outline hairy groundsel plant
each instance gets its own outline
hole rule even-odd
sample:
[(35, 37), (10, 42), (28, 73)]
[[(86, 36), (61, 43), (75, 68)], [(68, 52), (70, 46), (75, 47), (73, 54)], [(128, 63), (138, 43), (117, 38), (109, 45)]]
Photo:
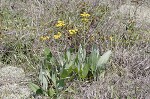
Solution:
[(44, 57), (42, 61), (41, 59), (41, 67), (39, 75), (39, 81), (41, 86), (39, 86), (33, 83), (30, 83), (30, 87), (35, 93), (40, 94), (38, 93), (43, 94), (52, 98), (57, 97), (58, 97), (62, 94), (60, 93), (66, 92), (67, 88), (65, 85), (66, 83), (75, 79), (78, 80), (84, 80), (93, 79), (97, 80), (100, 75), (105, 69), (106, 64), (111, 54), (111, 52), (110, 50), (105, 53), (101, 56), (99, 53), (99, 49), (97, 47), (93, 47), (91, 53), (88, 55), (86, 52), (85, 48), (80, 45), (79, 48), (78, 52), (71, 52), (71, 50), (67, 50), (65, 53), (61, 53), (57, 58), (53, 56), (49, 48), (45, 48), (44, 53)]

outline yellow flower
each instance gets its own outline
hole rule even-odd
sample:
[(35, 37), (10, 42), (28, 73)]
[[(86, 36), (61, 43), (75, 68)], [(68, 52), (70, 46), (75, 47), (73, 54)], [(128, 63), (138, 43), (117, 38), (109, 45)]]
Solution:
[(90, 14), (89, 14), (85, 12), (83, 12), (83, 13), (79, 15), (82, 17), (90, 17)]
[(85, 18), (80, 19), (84, 22), (88, 22), (89, 20), (90, 19)]
[(63, 21), (58, 21), (56, 25), (56, 27), (61, 27), (65, 25), (65, 22)]
[(59, 31), (55, 36), (54, 34), (54, 39), (59, 39), (61, 37), (61, 33)]
[(47, 36), (42, 36), (39, 38), (43, 41), (48, 40), (50, 38)]
[(69, 30), (70, 35), (76, 34), (78, 30), (76, 29), (73, 29)]
[(109, 37), (110, 39), (111, 42), (113, 39), (113, 37), (112, 36)]

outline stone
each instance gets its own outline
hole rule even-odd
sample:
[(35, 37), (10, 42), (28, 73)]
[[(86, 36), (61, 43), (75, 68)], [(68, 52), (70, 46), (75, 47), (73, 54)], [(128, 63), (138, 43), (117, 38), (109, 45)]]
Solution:
[(3, 99), (21, 99), (27, 97), (31, 96), (30, 95), (30, 90), (27, 86), (23, 85), (15, 84), (17, 83), (11, 84), (7, 83), (9, 84), (5, 84), (1, 86), (0, 87), (0, 94), (1, 92), (0, 96), (2, 96), (0, 98)]
[(15, 82), (19, 82), (25, 78), (25, 74), (23, 69), (21, 68), (14, 67), (10, 66), (6, 66), (8, 67), (4, 67), (0, 69), (0, 82), (4, 81), (2, 82), (8, 82), (12, 83)]
[(143, 21), (147, 23), (150, 23), (150, 8), (149, 8), (145, 6), (141, 6), (137, 8), (136, 15), (137, 21), (141, 21), (142, 22)]
[(118, 9), (114, 11), (112, 11), (112, 14), (115, 14), (121, 16), (123, 18), (133, 18), (137, 21), (135, 22), (141, 22), (150, 23), (150, 8), (149, 8), (145, 6), (138, 6), (125, 4), (121, 6), (120, 5), (119, 9)]
[(30, 87), (29, 89), (27, 85), (30, 80), (30, 79), (26, 77), (24, 70), (21, 68), (10, 66), (5, 66), (7, 67), (2, 66), (4, 67), (0, 69), (0, 99), (17, 99), (28, 98), (30, 96), (31, 92)]

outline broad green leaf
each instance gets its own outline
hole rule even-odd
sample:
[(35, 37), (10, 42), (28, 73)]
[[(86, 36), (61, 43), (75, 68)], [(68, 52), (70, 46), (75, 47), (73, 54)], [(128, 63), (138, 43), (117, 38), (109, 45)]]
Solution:
[(50, 61), (52, 57), (52, 53), (50, 52), (47, 56), (46, 58), (48, 62), (49, 61)]
[(49, 70), (45, 70), (45, 75), (46, 73), (47, 77), (51, 79), (50, 72)]
[(48, 80), (47, 80), (45, 75), (43, 75), (42, 86), (42, 88), (46, 91), (48, 87)]
[(71, 57), (70, 51), (68, 49), (66, 53), (67, 59), (69, 61)]
[(88, 64), (85, 64), (82, 71), (82, 78), (85, 78), (87, 75), (89, 71), (89, 67)]
[(111, 50), (108, 51), (102, 55), (98, 61), (97, 66), (97, 68), (103, 68), (103, 67), (107, 62), (111, 54)]
[(44, 55), (46, 56), (50, 53), (50, 49), (49, 48), (45, 48), (44, 51)]
[(43, 72), (42, 68), (40, 69), (39, 78), (40, 84), (42, 85), (43, 76), (44, 72)]
[(58, 89), (62, 89), (65, 85), (64, 79), (59, 79), (61, 80), (57, 80), (56, 84), (57, 82), (57, 85)]
[(67, 64), (65, 64), (65, 69), (69, 69), (71, 65)]
[(52, 57), (52, 53), (51, 53), (49, 48), (45, 48), (44, 50), (44, 54), (47, 60), (48, 60), (49, 62)]
[(60, 76), (62, 77), (60, 78), (65, 78), (69, 76), (67, 75), (69, 75), (67, 70), (65, 69), (63, 69)]
[(72, 73), (73, 69), (72, 67), (68, 69), (67, 70), (68, 74), (70, 75)]
[(43, 89), (46, 90), (47, 90), (48, 84), (48, 82), (46, 78), (45, 72), (41, 69), (40, 72), (39, 77), (40, 83)]
[(81, 44), (79, 47), (78, 54), (78, 58), (79, 62), (84, 62), (86, 57), (86, 50), (83, 48), (82, 48)]
[(85, 61), (86, 55), (86, 51), (84, 47), (83, 52), (83, 61)]
[(78, 73), (78, 69), (79, 68), (76, 67), (72, 68), (75, 73)]
[(54, 84), (55, 88), (56, 86), (56, 78), (55, 74), (52, 74), (52, 80)]
[(35, 93), (38, 92), (36, 91), (40, 89), (40, 87), (39, 86), (33, 83), (29, 83), (29, 86), (31, 90)]
[(65, 65), (65, 69), (69, 69), (74, 65), (75, 61), (75, 57), (76, 56), (72, 55), (70, 61)]
[(95, 53), (92, 53), (89, 58), (89, 64), (94, 65), (96, 65), (98, 58)]
[(48, 91), (49, 96), (51, 97), (55, 95), (55, 90), (52, 88), (51, 87)]
[(81, 64), (79, 62), (77, 65), (78, 74), (80, 72), (81, 68)]
[[(56, 65), (57, 63), (56, 59), (53, 57), (52, 57), (50, 61), (51, 66), (52, 65)], [(51, 69), (51, 68), (50, 67), (50, 69)]]
[(92, 73), (96, 71), (96, 67), (98, 60), (100, 56), (99, 55), (99, 51), (95, 46), (94, 48), (93, 46), (92, 51), (88, 59), (88, 64), (89, 64), (92, 71)]
[(59, 63), (62, 65), (60, 66), (64, 66), (65, 63), (62, 56), (61, 55), (57, 56), (59, 57)]
[(92, 73), (96, 71), (96, 65), (91, 65), (90, 67), (92, 71)]
[(69, 65), (68, 68), (65, 69), (69, 69), (74, 63), (74, 60), (70, 60), (69, 64), (67, 65)]
[(42, 89), (38, 89), (36, 92), (36, 94), (44, 94), (44, 91)]

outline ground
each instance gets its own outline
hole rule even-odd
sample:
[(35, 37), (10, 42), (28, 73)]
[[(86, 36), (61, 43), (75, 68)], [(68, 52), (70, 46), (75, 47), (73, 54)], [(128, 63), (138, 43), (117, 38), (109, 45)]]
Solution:
[[(139, 99), (149, 99), (150, 95), (150, 22), (150, 0), (72, 0), (27, 0), (1, 0), (0, 21), (0, 92), (1, 98), (6, 99), (5, 95), (8, 95), (7, 99), (21, 99), (21, 97), (26, 97), (35, 98), (39, 96), (32, 91), (29, 86), (30, 81), (34, 83), (44, 90), (43, 83), (46, 85), (49, 90), (48, 94), (46, 93), (41, 94), (40, 97), (44, 97), (67, 99), (65, 98), (84, 99), (116, 99), (114, 98), (128, 99), (132, 98)], [(73, 55), (79, 53), (80, 44), (85, 47), (87, 60), (92, 50), (93, 46), (96, 46), (100, 55), (101, 56), (110, 49), (112, 53), (103, 71), (99, 76), (92, 76), (90, 79), (92, 69), (89, 69), (87, 76), (83, 79), (81, 74), (72, 68), (72, 72), (71, 77), (65, 79), (65, 85), (62, 90), (56, 87), (54, 78), (52, 78), (52, 74), (55, 73), (56, 79), (60, 81), (62, 70), (61, 66), (63, 60), (59, 59), (62, 53), (67, 57), (71, 55), (71, 59), (75, 59)], [(48, 83), (43, 82), (39, 76), (49, 77), (50, 80), (46, 80)], [(72, 52), (71, 54), (65, 54), (70, 48)], [(70, 69), (66, 69), (65, 74), (67, 74)], [(84, 55), (84, 51), (80, 53)], [(91, 67), (92, 63), (88, 63)], [(46, 60), (51, 59), (51, 62)], [(52, 67), (45, 67), (50, 65)], [(77, 62), (75, 62), (76, 67)], [(51, 55), (49, 52), (50, 49)], [(86, 70), (87, 68), (82, 69)]]

